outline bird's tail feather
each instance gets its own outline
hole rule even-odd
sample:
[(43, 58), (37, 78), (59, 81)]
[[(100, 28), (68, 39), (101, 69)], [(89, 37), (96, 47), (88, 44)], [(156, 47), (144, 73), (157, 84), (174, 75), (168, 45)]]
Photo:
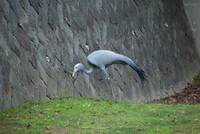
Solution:
[(144, 71), (140, 69), (135, 69), (135, 70), (138, 74), (140, 78), (142, 84), (144, 87), (144, 82), (147, 81), (146, 76)]
[(124, 61), (136, 71), (140, 78), (142, 85), (143, 86), (145, 81), (147, 81), (146, 77), (145, 72), (136, 65), (132, 60), (127, 57), (124, 57), (125, 60)]

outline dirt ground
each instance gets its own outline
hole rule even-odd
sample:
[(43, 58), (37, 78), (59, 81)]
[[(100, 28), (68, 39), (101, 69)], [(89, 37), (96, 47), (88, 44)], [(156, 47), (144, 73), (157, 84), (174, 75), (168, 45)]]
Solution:
[(194, 80), (194, 82), (190, 84), (179, 93), (176, 93), (175, 95), (160, 99), (156, 100), (155, 99), (152, 103), (169, 104), (188, 104), (192, 105), (196, 104), (200, 104), (200, 72), (198, 76), (196, 76), (196, 80)]

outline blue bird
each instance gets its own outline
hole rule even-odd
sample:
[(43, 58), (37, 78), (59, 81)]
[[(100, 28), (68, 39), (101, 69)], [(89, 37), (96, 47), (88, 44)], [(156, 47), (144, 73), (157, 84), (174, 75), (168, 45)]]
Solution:
[[(95, 68), (98, 68), (102, 70), (105, 75), (107, 79), (111, 79), (110, 78), (107, 72), (106, 73), (106, 68), (113, 64), (119, 64), (128, 65), (134, 69), (137, 73), (138, 74), (141, 81), (142, 85), (144, 85), (144, 81), (146, 81), (146, 77), (145, 72), (141, 69), (129, 58), (125, 56), (114, 52), (109, 50), (97, 50), (88, 55), (87, 60), (87, 62), (90, 68), (88, 69), (81, 63), (79, 63), (74, 66), (74, 70), (72, 76), (74, 77), (77, 71), (82, 71), (87, 74), (88, 74), (92, 73)], [(114, 98), (114, 95), (113, 96)]]

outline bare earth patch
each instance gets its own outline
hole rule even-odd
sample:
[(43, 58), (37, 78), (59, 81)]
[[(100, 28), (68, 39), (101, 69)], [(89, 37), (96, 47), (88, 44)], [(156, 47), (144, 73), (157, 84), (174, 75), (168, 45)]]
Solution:
[[(189, 104), (191, 105), (200, 104), (200, 79), (197, 80), (196, 80), (191, 84), (189, 84), (186, 88), (181, 91), (183, 92), (177, 93), (175, 95), (160, 99), (156, 100), (155, 99), (152, 103), (170, 104)], [(200, 75), (197, 76), (200, 77)]]

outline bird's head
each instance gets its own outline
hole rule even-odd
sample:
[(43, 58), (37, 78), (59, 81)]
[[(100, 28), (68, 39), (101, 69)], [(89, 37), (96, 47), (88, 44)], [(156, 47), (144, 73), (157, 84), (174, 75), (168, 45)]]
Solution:
[(81, 70), (83, 70), (84, 66), (82, 63), (79, 63), (74, 66), (74, 70), (72, 76), (74, 77), (76, 73), (77, 72)]

